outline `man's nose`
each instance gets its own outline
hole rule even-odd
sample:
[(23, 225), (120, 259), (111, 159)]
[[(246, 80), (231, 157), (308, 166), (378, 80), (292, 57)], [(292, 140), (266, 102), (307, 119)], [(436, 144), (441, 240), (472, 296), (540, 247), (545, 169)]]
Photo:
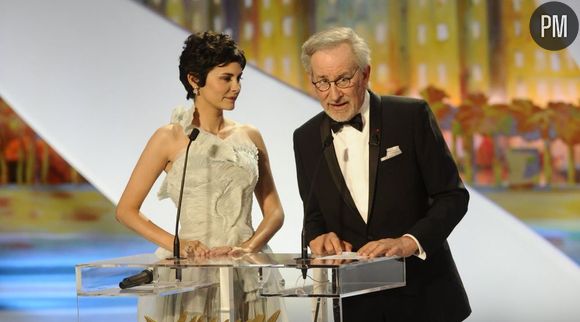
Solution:
[(330, 97), (333, 101), (336, 101), (340, 99), (343, 95), (342, 91), (337, 87), (335, 83), (331, 83), (331, 85), (329, 89), (329, 93)]

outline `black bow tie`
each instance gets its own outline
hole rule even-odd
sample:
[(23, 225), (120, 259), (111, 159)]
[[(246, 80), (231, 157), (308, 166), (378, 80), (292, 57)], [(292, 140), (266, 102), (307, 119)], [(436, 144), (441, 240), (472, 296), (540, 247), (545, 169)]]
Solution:
[(362, 131), (363, 125), (362, 117), (360, 113), (359, 113), (354, 116), (354, 117), (347, 121), (342, 122), (338, 122), (331, 119), (330, 122), (330, 126), (334, 134), (341, 130), (343, 126), (348, 125), (349, 125), (358, 130), (358, 131)]

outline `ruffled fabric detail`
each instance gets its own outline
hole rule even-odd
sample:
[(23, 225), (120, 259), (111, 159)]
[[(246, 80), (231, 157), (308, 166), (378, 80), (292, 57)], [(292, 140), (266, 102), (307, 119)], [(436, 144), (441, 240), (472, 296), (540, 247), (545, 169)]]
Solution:
[(194, 127), (192, 121), (193, 123), (194, 106), (187, 108), (183, 106), (178, 106), (173, 109), (170, 119), (170, 124), (179, 124), (183, 128), (186, 135), (190, 134)]
[[(227, 245), (236, 246), (251, 237), (253, 233), (251, 218), (253, 193), (259, 177), (258, 162), (258, 149), (244, 131), (236, 131), (224, 139), (200, 129), (200, 133), (195, 141), (191, 144), (188, 156), (187, 169), (181, 207), (180, 238), (184, 240), (189, 239), (200, 240), (210, 247)], [(179, 199), (185, 154), (185, 147), (175, 159), (172, 167), (167, 173), (158, 192), (158, 199), (170, 198), (177, 206)], [(172, 112), (171, 123), (180, 125), (187, 132), (192, 131), (193, 109), (178, 107)], [(160, 254), (166, 253), (159, 249)]]

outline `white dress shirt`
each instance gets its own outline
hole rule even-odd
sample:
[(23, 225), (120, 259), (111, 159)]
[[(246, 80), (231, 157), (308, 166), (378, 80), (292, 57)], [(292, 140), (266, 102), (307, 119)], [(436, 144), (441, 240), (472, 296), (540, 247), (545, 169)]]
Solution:
[(364, 128), (360, 131), (346, 124), (340, 131), (332, 134), (334, 138), (333, 142), (337, 159), (344, 179), (357, 208), (366, 224), (368, 217), (369, 183), (369, 150), (368, 146), (369, 136), (369, 106), (370, 96), (367, 91), (363, 104), (360, 109)]
[[(365, 95), (364, 101), (360, 109), (363, 125), (362, 132), (348, 125), (343, 126), (341, 130), (336, 133), (331, 131), (334, 139), (333, 143), (336, 155), (345, 183), (363, 220), (368, 224), (369, 186), (369, 145), (370, 95), (367, 91)], [(426, 259), (426, 254), (417, 239), (413, 236), (409, 234), (404, 234), (414, 240), (419, 249), (415, 255), (422, 259)]]

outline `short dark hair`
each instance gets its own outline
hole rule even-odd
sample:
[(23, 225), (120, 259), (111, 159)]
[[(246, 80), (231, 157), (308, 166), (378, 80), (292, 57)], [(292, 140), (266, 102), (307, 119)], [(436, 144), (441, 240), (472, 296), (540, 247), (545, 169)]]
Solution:
[(195, 97), (192, 86), (189, 83), (187, 77), (190, 74), (196, 78), (200, 87), (204, 86), (206, 81), (207, 75), (214, 67), (226, 65), (233, 62), (239, 63), (244, 70), (246, 63), (246, 59), (243, 52), (229, 35), (222, 33), (216, 33), (212, 31), (193, 33), (185, 41), (183, 50), (180, 56), (179, 71), (180, 80), (187, 91), (187, 99)]

